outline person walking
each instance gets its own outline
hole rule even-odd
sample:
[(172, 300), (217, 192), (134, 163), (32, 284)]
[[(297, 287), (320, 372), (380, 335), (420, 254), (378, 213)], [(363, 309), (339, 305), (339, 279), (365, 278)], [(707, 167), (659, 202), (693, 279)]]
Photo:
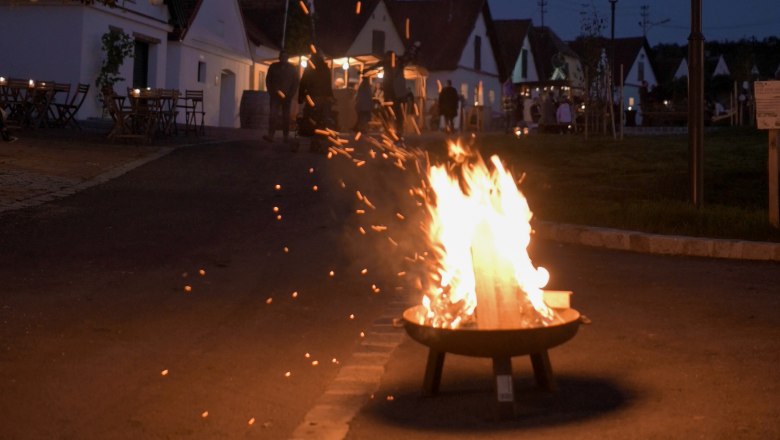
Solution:
[(288, 142), (290, 119), (290, 106), (294, 95), (298, 86), (298, 72), (296, 67), (288, 61), (288, 54), (283, 50), (279, 52), (279, 60), (270, 65), (266, 77), (266, 88), (269, 94), (269, 105), (270, 109), (269, 118), (268, 134), (262, 138), (269, 142), (273, 142), (273, 140), (277, 125), (281, 125), (284, 142)]
[(457, 116), (459, 99), (458, 94), (452, 84), (451, 80), (446, 80), (446, 86), (442, 88), (438, 98), (438, 107), (440, 114), (445, 118), (444, 128), (447, 133), (452, 133), (454, 130), (454, 118)]

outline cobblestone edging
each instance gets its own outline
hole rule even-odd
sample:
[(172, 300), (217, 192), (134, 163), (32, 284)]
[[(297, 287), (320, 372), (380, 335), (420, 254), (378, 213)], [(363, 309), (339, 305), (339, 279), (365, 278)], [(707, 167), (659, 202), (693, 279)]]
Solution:
[(536, 233), (541, 238), (564, 243), (568, 243), (619, 250), (665, 255), (672, 255), (768, 261), (780, 261), (780, 243), (758, 242), (750, 241), (662, 235), (614, 229), (542, 222), (536, 225)]
[(385, 370), (385, 366), (395, 349), (406, 338), (403, 328), (394, 325), (394, 319), (401, 317), (408, 304), (397, 296), (385, 310), (385, 314), (376, 320), (352, 356), (342, 367), (336, 377), (328, 386), (324, 393), (306, 415), (303, 421), (292, 434), (291, 440), (343, 440), (349, 432), (349, 424), (367, 402), (373, 398), (383, 398), (383, 396), (374, 396)]

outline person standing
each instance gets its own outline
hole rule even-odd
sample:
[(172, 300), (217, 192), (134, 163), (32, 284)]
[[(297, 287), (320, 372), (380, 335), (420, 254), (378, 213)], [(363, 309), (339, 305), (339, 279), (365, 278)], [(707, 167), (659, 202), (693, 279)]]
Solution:
[[(266, 77), (266, 85), (269, 95), (269, 106), (270, 108), (268, 134), (262, 138), (272, 143), (277, 125), (281, 125), (284, 141), (288, 142), (290, 119), (290, 106), (294, 95), (298, 86), (298, 72), (296, 67), (288, 61), (288, 55), (283, 49), (279, 54), (279, 61), (273, 63), (269, 68)], [(282, 124), (277, 124), (279, 120)]]
[(572, 110), (568, 98), (564, 98), (559, 105), (556, 111), (556, 118), (562, 132), (569, 132), (572, 122)]
[(444, 128), (447, 133), (452, 133), (454, 130), (454, 119), (457, 115), (459, 99), (458, 94), (452, 84), (451, 80), (448, 79), (445, 87), (443, 87), (439, 95), (438, 102), (439, 113), (444, 117), (445, 121)]
[[(313, 53), (310, 57), (308, 64), (301, 78), (298, 93), (298, 102), (303, 105), (302, 120), (304, 126), (299, 125), (299, 132), (309, 136), (314, 135), (314, 128), (337, 128), (333, 119), (331, 110), (334, 99), (330, 69), (319, 53)], [(322, 151), (316, 136), (311, 143), (310, 151)]]
[(407, 90), (404, 75), (404, 60), (396, 55), (394, 51), (386, 51), (382, 65), (384, 73), (382, 85), (383, 96), (384, 102), (392, 102), (392, 111), (394, 119), (396, 134), (400, 141), (403, 139), (403, 135), (405, 112), (404, 104), (407, 99)]
[(357, 91), (355, 102), (355, 106), (357, 117), (356, 131), (362, 132), (366, 130), (370, 121), (373, 108), (373, 94), (369, 80), (367, 77), (363, 77)]
[(502, 108), (504, 113), (505, 125), (505, 133), (512, 133), (516, 124), (515, 117), (517, 98), (514, 85), (510, 77), (504, 82), (502, 89)]

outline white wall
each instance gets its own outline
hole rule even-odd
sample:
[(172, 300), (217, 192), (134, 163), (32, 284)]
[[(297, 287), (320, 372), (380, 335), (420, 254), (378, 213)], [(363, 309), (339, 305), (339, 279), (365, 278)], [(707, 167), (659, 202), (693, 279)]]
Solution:
[[(182, 42), (171, 42), (169, 61), (178, 72), (175, 83), (170, 83), (170, 87), (177, 88), (183, 92), (188, 89), (193, 90), (203, 90), (204, 94), (205, 125), (239, 127), (239, 111), (240, 99), (244, 90), (250, 90), (252, 58), (237, 1), (213, 0), (204, 0), (196, 17)], [(233, 100), (221, 95), (227, 91), (222, 87), (221, 80), (223, 72), (229, 72), (235, 75), (235, 86), (231, 87), (234, 95)], [(198, 82), (198, 62), (206, 63), (205, 82)], [(236, 103), (230, 108), (220, 108), (227, 103)], [(169, 74), (170, 80), (175, 79)]]
[[(512, 82), (515, 83), (535, 82), (539, 81), (538, 73), (528, 37), (526, 36), (523, 41), (521, 49), (512, 72)], [(527, 50), (527, 77), (522, 77), (522, 50)]]
[[(493, 111), (499, 111), (501, 104), (501, 85), (498, 78), (498, 67), (487, 32), (484, 17), (481, 12), (476, 21), (475, 26), (468, 38), (462, 54), (458, 63), (459, 69), (449, 73), (449, 77), (452, 81), (455, 88), (460, 91), (462, 84), (468, 84), (468, 95), (465, 102), (472, 106), (476, 101)], [(481, 36), (481, 67), (479, 71), (474, 70), (475, 52), (475, 36)], [(443, 85), (448, 78), (440, 78), (437, 73), (432, 72), (429, 81), (429, 93), (432, 84), (434, 93), (428, 96), (438, 96), (436, 83), (436, 79), (440, 79)], [(473, 96), (478, 82), (482, 80), (482, 95), (478, 97)], [(491, 94), (494, 99), (490, 102)]]
[[(392, 50), (399, 54), (404, 52), (405, 48), (404, 44), (394, 25), (390, 15), (387, 10), (384, 1), (380, 1), (372, 12), (364, 27), (358, 34), (346, 55), (351, 56), (371, 54), (372, 48), (373, 30), (385, 32), (385, 50)], [(411, 29), (412, 39), (414, 41), (414, 29)]]
[[(0, 51), (3, 55), (0, 64), (0, 76), (30, 78), (71, 83), (73, 89), (79, 83), (90, 84), (90, 93), (78, 114), (79, 119), (102, 116), (102, 107), (98, 101), (95, 83), (102, 61), (101, 38), (111, 25), (120, 28), (131, 36), (135, 33), (160, 41), (156, 48), (150, 48), (150, 68), (155, 69), (149, 73), (150, 81), (157, 86), (164, 83), (168, 25), (167, 6), (153, 7), (146, 2), (126, 3), (144, 16), (121, 8), (112, 9), (99, 6), (90, 7), (55, 0), (51, 1), (40, 0), (33, 4), (20, 2), (13, 6), (5, 5), (0, 6), (0, 28), (5, 37), (0, 39)], [(117, 84), (114, 88), (120, 93), (132, 80), (132, 59), (128, 59), (120, 72), (128, 81)]]

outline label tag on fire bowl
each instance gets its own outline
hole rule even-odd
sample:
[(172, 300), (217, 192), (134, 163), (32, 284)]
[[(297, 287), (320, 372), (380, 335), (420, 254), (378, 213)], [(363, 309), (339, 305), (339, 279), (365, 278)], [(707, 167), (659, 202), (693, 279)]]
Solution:
[(499, 402), (510, 402), (514, 401), (513, 384), (512, 375), (496, 375), (497, 387), (497, 398)]

